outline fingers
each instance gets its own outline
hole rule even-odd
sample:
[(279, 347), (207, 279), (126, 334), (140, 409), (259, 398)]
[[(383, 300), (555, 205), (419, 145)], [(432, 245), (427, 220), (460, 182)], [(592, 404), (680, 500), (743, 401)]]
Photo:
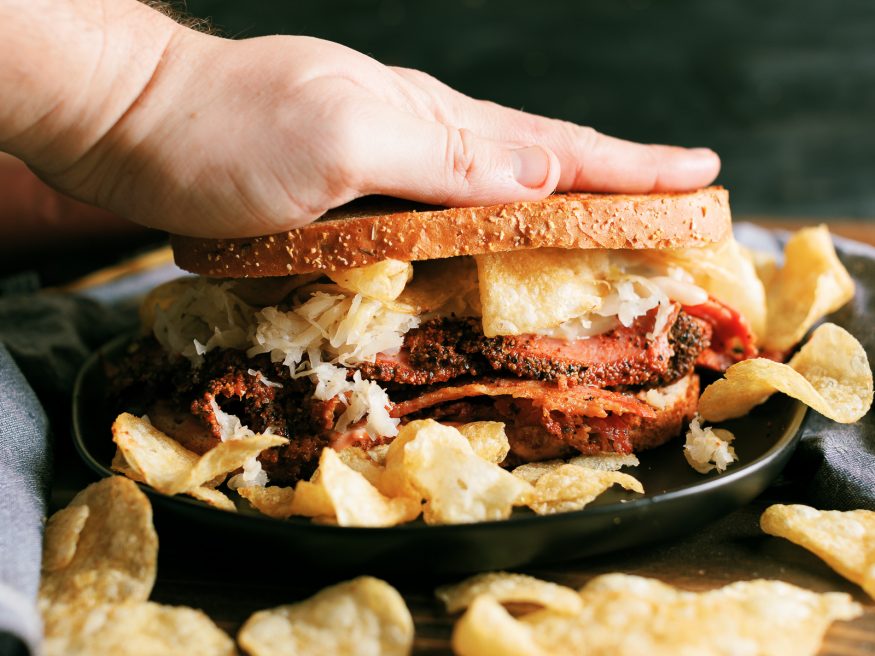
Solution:
[(368, 137), (359, 141), (356, 150), (368, 157), (354, 157), (363, 193), (385, 194), (438, 205), (485, 205), (544, 198), (555, 189), (561, 173), (558, 159), (550, 150), (538, 145), (523, 145), (487, 139), (470, 131), (419, 118), (407, 112), (387, 110), (382, 106), (378, 116), (369, 122)]
[(703, 148), (689, 149), (671, 146), (638, 144), (604, 135), (590, 128), (526, 113), (464, 96), (425, 74), (404, 69), (394, 69), (416, 92), (431, 97), (430, 105), (438, 119), (472, 131), (485, 138), (508, 143), (537, 144), (555, 153), (562, 168), (557, 188), (561, 191), (591, 191), (637, 193), (689, 190), (706, 186), (716, 178), (720, 168), (720, 160), (713, 151)]
[[(639, 144), (607, 136), (578, 126), (558, 130), (558, 144), (555, 137), (547, 139), (547, 143), (554, 143), (563, 169), (559, 187), (563, 190), (582, 190), (612, 192), (641, 193), (690, 190), (706, 186), (716, 178), (720, 168), (720, 161), (715, 152), (704, 148), (690, 149), (668, 146)], [(562, 136), (563, 131), (569, 132), (566, 136)]]
[(490, 138), (514, 139), (545, 146), (556, 154), (562, 170), (558, 187), (562, 191), (585, 191), (635, 193), (682, 191), (703, 187), (713, 182), (720, 170), (720, 161), (715, 152), (705, 148), (689, 149), (671, 146), (640, 144), (604, 135), (590, 128), (533, 115), (472, 100), (475, 105), (472, 112), (471, 123), (486, 131)]

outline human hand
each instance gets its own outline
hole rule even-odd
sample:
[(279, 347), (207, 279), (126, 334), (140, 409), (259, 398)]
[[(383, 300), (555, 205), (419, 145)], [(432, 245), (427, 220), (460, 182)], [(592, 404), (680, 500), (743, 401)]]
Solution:
[(439, 205), (476, 205), (539, 199), (557, 190), (636, 192), (683, 190), (708, 185), (719, 171), (719, 158), (710, 150), (638, 145), (604, 136), (589, 128), (536, 116), (466, 97), (421, 72), (387, 67), (366, 56), (337, 44), (306, 37), (276, 36), (234, 42), (180, 28), (173, 35), (151, 80), (126, 112), (88, 149), (50, 167), (37, 167), (41, 175), (62, 190), (143, 224), (182, 234), (217, 237), (246, 236), (275, 232), (307, 223), (333, 207), (365, 194), (386, 194)]

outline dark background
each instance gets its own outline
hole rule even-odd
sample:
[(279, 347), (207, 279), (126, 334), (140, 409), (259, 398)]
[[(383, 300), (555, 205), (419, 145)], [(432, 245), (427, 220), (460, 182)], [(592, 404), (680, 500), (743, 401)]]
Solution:
[(723, 171), (718, 181), (731, 189), (734, 215), (875, 218), (875, 0), (613, 0), (566, 2), (527, 0), (448, 0), (444, 1), (362, 0), (297, 1), (293, 0), (187, 0), (189, 13), (208, 18), (227, 36), (246, 37), (279, 33), (312, 35), (340, 42), (387, 63), (423, 69), (469, 95), (590, 125), (609, 134), (635, 140), (712, 147), (723, 157)]

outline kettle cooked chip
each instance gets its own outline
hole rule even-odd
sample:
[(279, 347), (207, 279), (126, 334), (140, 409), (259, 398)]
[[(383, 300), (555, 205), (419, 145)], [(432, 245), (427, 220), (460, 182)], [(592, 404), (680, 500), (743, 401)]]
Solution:
[(512, 470), (512, 474), (520, 478), (533, 485), (535, 485), (540, 478), (564, 465), (568, 464), (565, 460), (554, 459), (553, 460), (539, 461), (527, 463), (519, 466)]
[(842, 423), (852, 423), (865, 415), (871, 405), (873, 397), (873, 379), (866, 353), (861, 344), (848, 332), (833, 324), (826, 323), (818, 327), (812, 334), (810, 339), (788, 363), (784, 364), (762, 358), (740, 361), (726, 369), (725, 377), (706, 387), (699, 401), (699, 413), (706, 420), (716, 422), (741, 416), (779, 391), (799, 400), (830, 419)]
[(73, 559), (81, 532), (90, 513), (88, 505), (76, 505), (59, 510), (48, 519), (45, 529), (43, 559), (42, 567), (46, 572), (61, 569), (67, 566)]
[(503, 572), (492, 572), (475, 576), (456, 584), (443, 586), (435, 591), (436, 596), (443, 602), (448, 613), (454, 613), (465, 609), (479, 596), (486, 595), (502, 603), (529, 603), (539, 605), (558, 612), (571, 613), (578, 612), (582, 606), (582, 600), (576, 591), (568, 587), (522, 574)]
[(474, 598), (464, 615), (456, 622), (452, 635), (452, 650), (458, 656), (550, 656), (537, 643), (530, 627), (514, 618), (502, 605), (491, 596), (483, 595)]
[(472, 257), (462, 256), (413, 262), (413, 277), (396, 300), (393, 310), (420, 315), (438, 311), (447, 316), (454, 314), (458, 317), (480, 315), (480, 300), (476, 265)]
[(625, 454), (617, 453), (601, 453), (593, 455), (584, 455), (576, 456), (568, 460), (568, 464), (589, 469), (593, 469), (609, 471), (617, 471), (624, 467), (636, 467), (641, 463), (634, 453)]
[(236, 512), (236, 507), (233, 501), (225, 494), (219, 490), (204, 486), (199, 486), (184, 493), (213, 507), (230, 512)]
[(147, 419), (138, 417), (128, 413), (122, 413), (116, 419), (112, 427), (113, 439), (120, 451), (119, 460), (127, 464), (127, 468), (138, 473), (146, 483), (159, 491), (165, 490), (178, 478), (186, 474), (197, 462), (198, 456), (153, 426)]
[(327, 272), (328, 277), (344, 289), (364, 296), (382, 301), (393, 301), (401, 294), (413, 274), (413, 269), (411, 263), (391, 259), (387, 259), (371, 265), (340, 271)]
[(760, 520), (762, 530), (768, 534), (787, 539), (815, 554), (842, 576), (864, 587), (869, 595), (875, 598), (875, 589), (872, 585), (872, 567), (875, 562), (875, 511), (860, 510), (850, 511), (822, 511), (803, 505), (787, 505), (775, 504), (766, 509)]
[(226, 474), (239, 468), (250, 458), (257, 455), (266, 449), (287, 443), (288, 439), (275, 435), (259, 435), (222, 442), (200, 456), (186, 449), (172, 438), (158, 430), (146, 419), (123, 412), (114, 422), (112, 432), (119, 451), (113, 461), (114, 469), (146, 483), (164, 494), (186, 493), (219, 507), (234, 507), (223, 493), (207, 489), (221, 482)]
[(569, 464), (561, 465), (539, 477), (534, 485), (534, 492), (530, 497), (527, 505), (539, 515), (580, 510), (613, 485), (618, 483), (627, 490), (643, 494), (644, 490), (640, 482), (632, 476), (617, 471), (590, 469)]
[(827, 226), (821, 226), (802, 229), (793, 234), (785, 246), (785, 265), (772, 275), (766, 288), (767, 308), (767, 332), (763, 344), (767, 349), (780, 352), (790, 350), (819, 319), (847, 303), (854, 296), (854, 283), (847, 271), (838, 259)]
[(238, 641), (249, 656), (351, 656), (355, 654), (371, 654), (385, 656), (406, 656), (411, 652), (414, 634), (413, 620), (408, 609), (399, 593), (384, 581), (370, 577), (360, 577), (322, 590), (312, 597), (301, 602), (255, 613), (245, 623), (238, 634)]
[(371, 454), (358, 447), (348, 447), (336, 452), (342, 463), (359, 473), (366, 478), (370, 484), (380, 490), (380, 483), (384, 470), (383, 465), (375, 461)]
[[(204, 486), (201, 486), (184, 493), (219, 509), (232, 512), (236, 512), (236, 507), (229, 497), (219, 490)], [(121, 449), (117, 448), (115, 456), (113, 458), (111, 465), (112, 470), (134, 481), (142, 483), (146, 483), (144, 476), (127, 462)]]
[(168, 483), (167, 487), (163, 490), (158, 490), (169, 494), (187, 492), (206, 484), (241, 467), (249, 460), (267, 449), (289, 443), (288, 439), (282, 436), (267, 434), (257, 434), (248, 437), (221, 442), (198, 458), (197, 462), (185, 474), (178, 476)]
[(556, 326), (600, 307), (608, 285), (600, 281), (609, 269), (609, 260), (606, 251), (551, 248), (489, 253), (475, 256), (480, 284), (483, 332), (488, 337), (529, 333)]
[(387, 459), (387, 469), (399, 460), (407, 480), (426, 501), (423, 511), (424, 521), (429, 524), (453, 524), (504, 519), (509, 516), (514, 505), (520, 505), (525, 502), (532, 488), (529, 484), (499, 467), (475, 454), (469, 441), (454, 428), (431, 420), (418, 421), (413, 433), (404, 435), (406, 440), (398, 450), (395, 458), (391, 447)]
[(333, 449), (327, 447), (322, 450), (318, 469), (311, 481), (300, 481), (296, 487), (290, 507), (292, 513), (321, 518), (335, 517), (339, 526), (379, 527), (392, 526), (415, 519), (421, 511), (421, 503), (419, 499), (408, 497), (386, 497), (368, 481), (364, 475), (344, 464)]
[(233, 656), (237, 653), (233, 641), (202, 612), (191, 608), (165, 606), (150, 602), (127, 602), (118, 604), (104, 604), (84, 611), (70, 604), (62, 604), (54, 607), (44, 615), (45, 633), (44, 651), (46, 656), (153, 656), (159, 654), (163, 656)]
[(89, 486), (75, 497), (68, 507), (49, 518), (44, 541), (43, 573), (39, 594), (39, 604), (45, 635), (43, 648), (46, 656), (181, 656), (195, 653), (205, 656), (233, 656), (236, 652), (232, 640), (200, 611), (182, 607), (169, 607), (147, 602), (155, 580), (158, 546), (148, 499), (133, 481), (120, 477), (111, 477)]
[(699, 247), (689, 248), (642, 250), (634, 255), (657, 265), (678, 267), (693, 277), (694, 283), (707, 291), (710, 295), (733, 308), (744, 317), (755, 335), (760, 339), (765, 334), (767, 319), (767, 304), (765, 291), (752, 255), (730, 236), (723, 241)]
[(278, 519), (285, 519), (293, 514), (294, 488), (273, 486), (262, 487), (255, 486), (238, 488), (237, 492), (243, 497), (256, 509), (263, 514)]
[(845, 593), (818, 594), (780, 581), (759, 580), (738, 582), (718, 589), (700, 593), (682, 591), (656, 580), (621, 574), (597, 576), (580, 591), (582, 606), (580, 612), (570, 615), (546, 609), (527, 614), (517, 621), (489, 596), (478, 597), (456, 625), (453, 636), (456, 653), (467, 656), (511, 654), (515, 656), (560, 656), (582, 654), (590, 656), (611, 656), (622, 654), (727, 656), (740, 653), (776, 656), (815, 654), (829, 625), (835, 620), (850, 620), (862, 614), (862, 608)]
[(505, 423), (492, 421), (479, 421), (465, 424), (458, 427), (459, 432), (468, 439), (474, 452), (483, 459), (496, 464), (501, 463), (507, 456), (510, 450), (510, 446), (505, 431)]
[[(146, 601), (154, 584), (157, 567), (157, 536), (152, 524), (152, 510), (148, 500), (133, 481), (120, 477), (111, 477), (88, 486), (74, 498), (60, 519), (51, 519), (44, 548), (46, 559), (39, 593), (41, 609), (59, 603), (70, 603), (86, 609), (101, 604), (133, 600)], [(84, 505), (88, 511), (71, 510)]]

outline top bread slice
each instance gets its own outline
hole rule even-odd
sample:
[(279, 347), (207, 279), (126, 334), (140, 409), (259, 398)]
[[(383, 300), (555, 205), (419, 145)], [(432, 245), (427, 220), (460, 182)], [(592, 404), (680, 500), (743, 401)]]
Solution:
[(722, 240), (732, 233), (727, 190), (718, 186), (685, 193), (627, 194), (560, 193), (542, 200), (489, 206), (444, 209), (417, 205), (386, 198), (367, 198), (331, 211), (310, 225), (276, 234), (258, 237), (214, 240), (173, 235), (171, 241), (177, 266), (205, 276), (234, 278), (277, 276), (360, 267), (387, 259), (410, 261), (545, 247), (585, 249), (656, 249), (701, 246)]

